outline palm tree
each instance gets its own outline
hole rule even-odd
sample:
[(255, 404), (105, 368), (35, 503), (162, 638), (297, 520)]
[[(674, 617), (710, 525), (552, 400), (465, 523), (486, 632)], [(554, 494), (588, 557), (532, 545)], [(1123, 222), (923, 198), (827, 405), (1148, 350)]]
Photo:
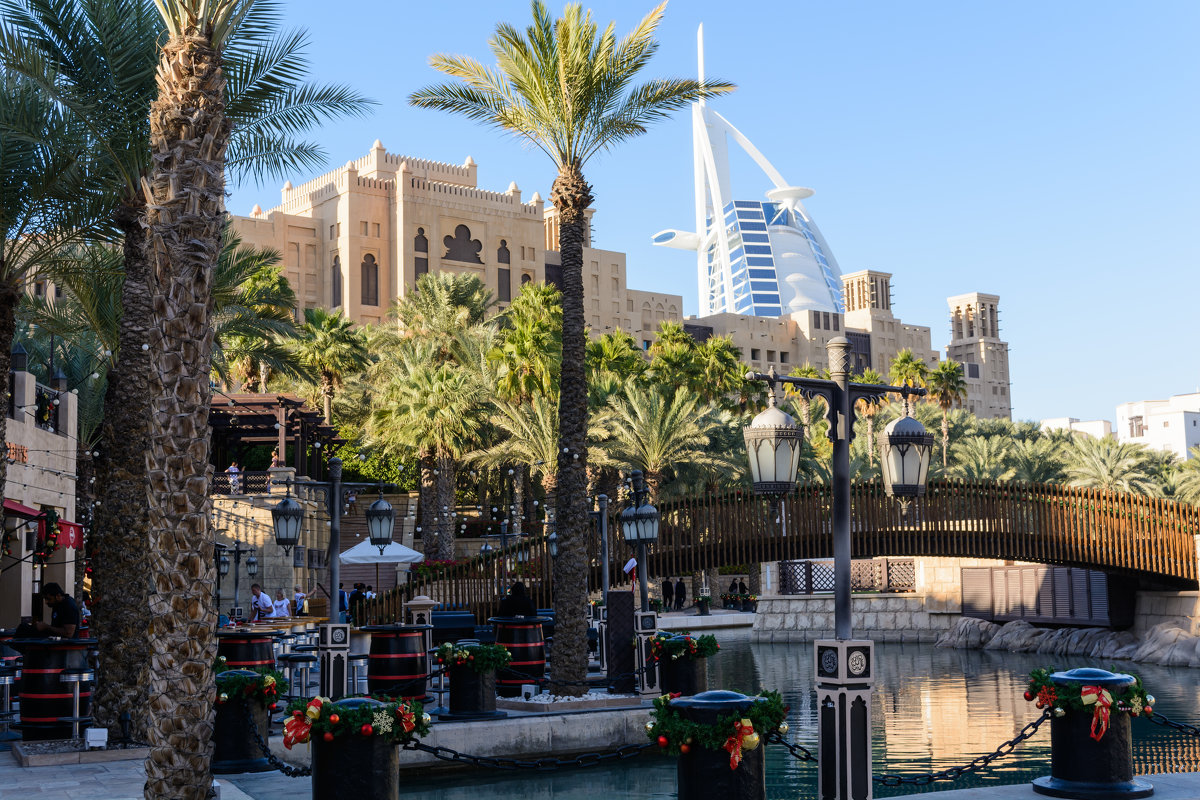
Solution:
[[(5, 67), (25, 76), (89, 134), (92, 154), (108, 177), (110, 190), (99, 195), (123, 249), (120, 330), (105, 401), (105, 413), (96, 466), (98, 504), (92, 526), (96, 541), (94, 610), (100, 655), (93, 709), (97, 721), (119, 736), (121, 713), (131, 713), (134, 739), (146, 740), (145, 716), (149, 703), (144, 621), (149, 586), (147, 560), (149, 530), (146, 453), (150, 450), (151, 355), (149, 348), (153, 289), (146, 243), (147, 219), (143, 182), (151, 173), (150, 108), (157, 92), (156, 75), (165, 22), (148, 0), (97, 0), (91, 3), (56, 0), (4, 0), (0, 6), (6, 24), (0, 27), (0, 57)], [(260, 0), (247, 4), (241, 26), (228, 30), (222, 51), (225, 94), (222, 112), (233, 128), (224, 161), (236, 172), (256, 179), (321, 164), (324, 150), (297, 136), (324, 120), (364, 113), (373, 103), (344, 87), (306, 84), (305, 35), (292, 32), (278, 36), (280, 4)], [(187, 8), (190, 0), (163, 0), (161, 10)]]
[(612, 440), (608, 446), (609, 456), (614, 462), (630, 464), (643, 471), (652, 499), (657, 499), (662, 485), (676, 467), (689, 463), (716, 468), (733, 469), (736, 463), (725, 454), (712, 453), (708, 449), (712, 435), (721, 424), (716, 409), (703, 403), (699, 398), (655, 383), (630, 382), (622, 396), (615, 397), (611, 402), (612, 418), (610, 424)]
[(558, 213), (563, 295), (563, 362), (560, 391), (560, 441), (557, 474), (559, 488), (556, 519), (560, 557), (554, 563), (554, 584), (561, 643), (552, 668), (555, 679), (581, 683), (587, 672), (585, 625), (586, 595), (586, 539), (590, 525), (586, 496), (588, 394), (584, 366), (586, 336), (582, 278), (585, 214), (594, 197), (582, 170), (590, 157), (645, 132), (646, 126), (697, 99), (731, 91), (732, 84), (661, 78), (638, 86), (632, 83), (658, 48), (655, 34), (666, 4), (657, 6), (626, 38), (617, 41), (612, 24), (600, 33), (590, 14), (577, 4), (568, 5), (561, 19), (551, 19), (542, 0), (532, 0), (533, 24), (523, 33), (510, 24), (500, 23), (489, 43), (497, 62), (491, 69), (473, 58), (435, 54), (431, 66), (459, 81), (423, 88), (409, 97), (414, 106), (449, 111), (511, 133), (550, 157), (559, 171), (549, 196)]
[(641, 375), (648, 368), (644, 354), (631, 335), (622, 330), (618, 329), (604, 334), (587, 343), (585, 359), (587, 376), (589, 387), (599, 380), (606, 377), (614, 377), (622, 381)]
[(969, 436), (962, 439), (954, 445), (954, 465), (947, 470), (948, 476), (969, 480), (998, 482), (1012, 479), (1015, 470), (1007, 463), (1011, 453), (1011, 446), (1008, 441), (1000, 437)]
[(501, 397), (525, 401), (536, 395), (556, 395), (561, 364), (561, 340), (562, 328), (561, 293), (551, 285), (530, 282), (526, 284), (502, 316), (501, 344), (490, 356), (500, 369), (497, 390)]
[(1189, 457), (1176, 472), (1176, 482), (1174, 496), (1180, 500), (1194, 504), (1200, 504), (1200, 447), (1193, 447), (1189, 452)]
[(1013, 480), (1026, 483), (1056, 483), (1061, 481), (1063, 476), (1063, 466), (1059, 446), (1048, 438), (1028, 440), (1015, 440), (1012, 445), (1009, 461), (1013, 469)]
[[(928, 373), (928, 368), (924, 361), (917, 357), (910, 348), (905, 348), (899, 352), (893, 360), (890, 368), (889, 377), (893, 384), (914, 387), (921, 387), (925, 386)], [(905, 412), (911, 414), (914, 405), (907, 395), (903, 400)]]
[[(868, 465), (873, 470), (875, 463), (875, 418), (883, 407), (883, 403), (873, 403), (859, 400), (857, 415), (865, 420), (867, 432), (866, 446)], [(882, 375), (868, 367), (859, 375), (854, 378), (854, 382), (873, 385), (884, 385), (886, 382)]]
[[(962, 365), (952, 360), (939, 361), (937, 368), (927, 373), (926, 384), (930, 396), (942, 410), (942, 465), (947, 467), (947, 456), (949, 441), (949, 410), (956, 405), (961, 406), (966, 399), (967, 389)], [(909, 371), (908, 365), (901, 368)]]
[(492, 295), (477, 276), (468, 273), (458, 274), (442, 272), (422, 275), (411, 292), (393, 306), (390, 315), (397, 320), (402, 331), (407, 336), (420, 338), (433, 344), (444, 358), (448, 355), (461, 331), (483, 322), (494, 302)]
[(299, 336), (291, 344), (301, 365), (309, 369), (317, 379), (323, 404), (323, 411), (326, 424), (332, 423), (332, 406), (334, 397), (347, 375), (363, 371), (370, 362), (365, 336), (339, 311), (331, 313), (321, 308), (305, 309), (305, 322), (300, 329)]
[(1156, 496), (1159, 492), (1151, 470), (1151, 463), (1145, 448), (1131, 443), (1121, 443), (1112, 437), (1096, 438), (1088, 436), (1078, 437), (1066, 451), (1066, 478), (1069, 485)]
[[(799, 415), (802, 431), (807, 435), (812, 423), (812, 401), (789, 383), (785, 387), (785, 394), (791, 397)], [(822, 378), (822, 372), (812, 365), (807, 363), (802, 366), (795, 367), (787, 374), (791, 377), (806, 378)]]

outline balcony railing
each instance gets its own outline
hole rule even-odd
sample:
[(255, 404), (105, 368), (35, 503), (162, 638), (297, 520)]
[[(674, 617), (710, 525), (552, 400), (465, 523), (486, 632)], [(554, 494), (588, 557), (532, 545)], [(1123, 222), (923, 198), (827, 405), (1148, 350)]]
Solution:
[(270, 479), (270, 473), (265, 471), (246, 471), (235, 474), (223, 472), (214, 475), (209, 494), (216, 495), (241, 495), (264, 494), (269, 493)]
[[(910, 558), (894, 558), (890, 559), (856, 559), (851, 562), (851, 586), (853, 591), (868, 592), (915, 592), (916, 575), (915, 560)], [(779, 562), (779, 593), (786, 595), (802, 595), (834, 592), (834, 577), (833, 562), (825, 560), (790, 560)]]

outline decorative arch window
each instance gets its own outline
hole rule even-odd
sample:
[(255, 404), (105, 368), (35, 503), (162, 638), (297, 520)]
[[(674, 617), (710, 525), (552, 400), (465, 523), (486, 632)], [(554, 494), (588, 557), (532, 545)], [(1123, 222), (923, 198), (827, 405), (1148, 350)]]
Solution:
[(417, 278), (421, 275), (428, 273), (428, 240), (425, 235), (423, 228), (418, 228), (414, 241), (414, 273)]
[(502, 239), (499, 247), (497, 251), (497, 262), (501, 264), (510, 264), (510, 252), (506, 240)]
[(529, 273), (522, 274), (521, 282), (522, 286), (532, 281), (532, 277)]
[(333, 258), (331, 269), (331, 306), (338, 307), (342, 305), (342, 272), (339, 255), (335, 254)]
[(497, 301), (502, 302), (511, 302), (511, 270), (509, 266), (510, 262), (510, 253), (506, 241), (502, 239), (497, 252), (497, 261), (500, 265), (497, 270)]
[(374, 255), (368, 253), (364, 258), (361, 265), (361, 304), (365, 306), (379, 306), (379, 273), (377, 261)]
[(472, 239), (468, 226), (461, 224), (456, 226), (453, 236), (447, 235), (442, 239), (446, 250), (442, 258), (462, 262), (483, 264), (479, 255), (482, 250), (482, 243), (477, 239)]

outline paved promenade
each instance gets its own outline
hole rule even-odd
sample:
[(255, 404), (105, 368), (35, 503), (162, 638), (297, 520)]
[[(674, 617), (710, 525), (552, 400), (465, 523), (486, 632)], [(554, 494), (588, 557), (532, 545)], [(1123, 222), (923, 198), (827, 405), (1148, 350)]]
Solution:
[[(30, 768), (21, 768), (9, 751), (0, 754), (0, 797), (21, 800), (142, 800), (144, 772), (140, 761)], [(218, 778), (221, 789), (221, 800), (292, 800), (309, 795), (311, 782), (305, 778), (293, 779), (274, 772), (249, 775), (222, 776)], [(1155, 788), (1154, 800), (1197, 800), (1200, 796), (1200, 773), (1181, 773), (1149, 776)], [(1044, 797), (1034, 793), (1027, 783), (1012, 786), (943, 791), (937, 793), (938, 800), (1032, 800)], [(436, 793), (429, 793), (428, 800), (437, 800)], [(480, 773), (481, 783), (486, 782), (486, 774)]]

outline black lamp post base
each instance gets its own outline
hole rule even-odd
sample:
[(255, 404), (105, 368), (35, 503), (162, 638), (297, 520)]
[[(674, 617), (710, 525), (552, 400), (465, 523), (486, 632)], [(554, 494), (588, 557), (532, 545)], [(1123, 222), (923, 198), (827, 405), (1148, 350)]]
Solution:
[(1117, 783), (1094, 783), (1066, 780), (1049, 776), (1044, 776), (1033, 780), (1033, 789), (1035, 793), (1058, 798), (1071, 798), (1075, 800), (1122, 800), (1152, 796), (1154, 792), (1153, 784), (1136, 778), (1129, 781)]

